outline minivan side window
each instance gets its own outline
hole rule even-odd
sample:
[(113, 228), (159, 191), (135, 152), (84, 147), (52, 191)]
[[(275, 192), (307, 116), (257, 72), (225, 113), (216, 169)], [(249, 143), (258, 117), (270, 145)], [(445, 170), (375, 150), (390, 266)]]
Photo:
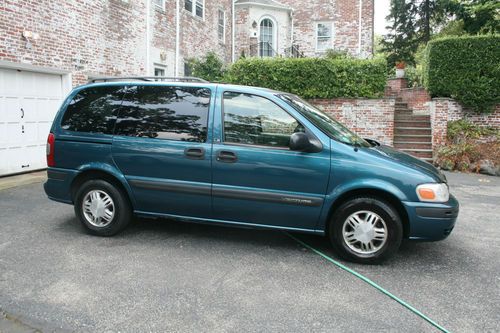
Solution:
[(115, 127), (115, 135), (119, 135), (194, 142), (205, 142), (207, 137), (208, 116), (210, 101), (210, 90), (206, 88), (163, 86), (139, 86), (130, 86), (123, 101)]
[(124, 91), (124, 87), (114, 86), (109, 86), (105, 87), (95, 87), (82, 90), (76, 94), (69, 104), (63, 116), (61, 123), (62, 129), (71, 131), (82, 132), (95, 133), (112, 134), (118, 109), (122, 102), (122, 98)]
[(289, 147), (290, 136), (296, 132), (305, 132), (304, 127), (294, 118), (276, 104), (266, 98), (254, 95), (234, 92), (224, 92), (223, 97), (224, 129), (224, 142), (230, 143), (244, 144), (277, 147)]

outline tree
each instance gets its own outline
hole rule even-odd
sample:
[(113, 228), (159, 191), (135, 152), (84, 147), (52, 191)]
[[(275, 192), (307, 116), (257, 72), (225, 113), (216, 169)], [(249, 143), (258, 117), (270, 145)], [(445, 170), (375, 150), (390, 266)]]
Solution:
[(472, 34), (500, 33), (500, 2), (497, 0), (459, 0), (454, 3), (454, 11), (458, 20), (462, 20), (464, 25), (464, 29), (467, 33)]
[(398, 61), (404, 61), (410, 64), (414, 64), (414, 54), (418, 46), (418, 40), (416, 30), (416, 7), (414, 1), (396, 0), (391, 0), (390, 7), (390, 12), (386, 19), (390, 22), (390, 25), (386, 28), (390, 30), (389, 34), (385, 35), (382, 44), (382, 52), (387, 54), (388, 65), (392, 67)]
[(216, 82), (221, 81), (224, 75), (224, 64), (214, 52), (208, 52), (205, 56), (200, 59), (192, 58), (187, 60), (188, 66), (190, 69), (192, 75), (206, 80)]
[(416, 1), (406, 0), (391, 0), (391, 10), (387, 20), (392, 24), (387, 27), (391, 32), (385, 36), (383, 51), (388, 54), (388, 65), (393, 66), (396, 61), (404, 61), (411, 65), (415, 64), (414, 55), (419, 45), (427, 43), (435, 32), (445, 23), (451, 18), (450, 12), (454, 5), (453, 0), (420, 0)]

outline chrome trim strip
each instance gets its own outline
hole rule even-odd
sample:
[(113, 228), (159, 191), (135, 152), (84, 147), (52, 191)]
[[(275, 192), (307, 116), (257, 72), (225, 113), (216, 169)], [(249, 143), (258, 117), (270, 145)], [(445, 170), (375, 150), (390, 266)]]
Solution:
[(211, 184), (200, 184), (184, 183), (168, 181), (155, 181), (143, 180), (131, 179), (133, 180), (128, 180), (131, 185), (140, 188), (151, 190), (167, 191), (174, 192), (190, 194), (210, 195), (211, 189)]
[(232, 199), (244, 199), (258, 201), (271, 202), (285, 204), (304, 206), (315, 207), (321, 206), (323, 203), (323, 199), (318, 197), (277, 193), (261, 191), (257, 191), (240, 189), (232, 189), (213, 187), (212, 192), (213, 196)]

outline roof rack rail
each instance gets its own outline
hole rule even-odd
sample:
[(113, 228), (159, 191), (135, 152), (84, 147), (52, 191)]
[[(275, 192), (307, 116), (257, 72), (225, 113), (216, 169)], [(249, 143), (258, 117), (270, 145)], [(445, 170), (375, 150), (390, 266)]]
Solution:
[(176, 77), (154, 76), (136, 76), (132, 77), (106, 77), (90, 79), (87, 83), (106, 82), (114, 81), (135, 80), (153, 82), (158, 81), (181, 82), (200, 82), (207, 83), (208, 81), (195, 77)]

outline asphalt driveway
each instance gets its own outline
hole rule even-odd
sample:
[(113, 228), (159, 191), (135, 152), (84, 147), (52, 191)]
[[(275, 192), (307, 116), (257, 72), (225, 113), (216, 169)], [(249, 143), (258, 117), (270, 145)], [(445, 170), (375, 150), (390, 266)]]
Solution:
[[(48, 201), (39, 182), (0, 191), (0, 331), (28, 331), (36, 328), (43, 332), (56, 330), (125, 332), (174, 331), (224, 332), (229, 331), (350, 331), (434, 331), (435, 327), (367, 284), (299, 244), (282, 232), (239, 229), (177, 222), (166, 220), (140, 220), (117, 237), (101, 238), (87, 235), (79, 225), (70, 206)], [(500, 178), (460, 174), (447, 174), (452, 190), (461, 203), (461, 211), (456, 229), (448, 239), (435, 243), (406, 242), (394, 259), (381, 266), (365, 266), (345, 263), (424, 313), (449, 330), (456, 332), (500, 331), (500, 220), (497, 215), (500, 204)], [(338, 259), (323, 238), (313, 236), (293, 235), (333, 258)]]

